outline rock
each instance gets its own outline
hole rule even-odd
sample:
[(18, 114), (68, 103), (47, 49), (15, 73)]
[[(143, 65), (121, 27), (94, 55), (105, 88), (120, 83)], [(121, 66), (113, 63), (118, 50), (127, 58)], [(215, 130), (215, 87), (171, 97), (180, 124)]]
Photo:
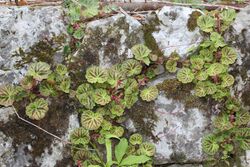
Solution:
[(10, 116), (15, 114), (12, 108), (10, 107), (3, 108), (5, 107), (1, 108), (0, 109), (0, 122), (3, 122), (4, 124), (8, 122), (10, 117)]
[[(52, 39), (57, 38), (58, 41), (60, 36), (65, 36), (66, 32), (66, 26), (63, 19), (63, 8), (58, 6), (53, 6), (49, 7), (0, 7), (0, 49), (0, 76), (1, 80), (0, 83), (18, 83), (21, 77), (25, 72), (26, 65), (34, 60), (41, 61), (49, 61), (50, 64), (61, 62), (60, 51), (61, 45), (54, 43)], [(15, 115), (10, 120), (10, 116), (15, 113), (10, 108), (1, 108), (0, 111), (0, 166), (34, 166), (51, 167), (61, 163), (65, 166), (67, 165), (72, 166), (72, 161), (70, 158), (70, 151), (62, 142), (57, 140), (50, 136), (45, 134), (40, 130), (18, 119)], [(72, 110), (69, 106), (69, 102), (62, 104), (53, 102), (53, 106), (60, 105), (54, 108), (50, 107), (51, 112), (50, 113), (46, 120), (39, 122), (39, 126), (61, 137), (65, 140), (68, 140), (70, 131), (79, 126), (77, 115), (72, 114)], [(24, 118), (24, 108), (18, 108), (18, 113)], [(44, 55), (48, 57), (39, 57), (39, 55)], [(62, 159), (67, 159), (67, 162), (66, 162)], [(58, 117), (60, 114), (60, 120)]]
[(79, 56), (83, 56), (87, 63), (87, 65), (94, 64), (98, 64), (104, 67), (108, 67), (114, 64), (118, 63), (127, 58), (131, 58), (132, 54), (130, 49), (134, 45), (143, 42), (143, 38), (142, 25), (136, 20), (129, 16), (125, 16), (124, 14), (119, 14), (112, 17), (104, 19), (93, 21), (87, 24), (86, 33), (82, 43), (80, 53), (79, 51)]
[(62, 14), (63, 12), (62, 7), (37, 7), (33, 8), (29, 7), (6, 7), (0, 6), (0, 39), (1, 37), (0, 46), (1, 50), (0, 55), (0, 75), (1, 79), (0, 83), (13, 81), (17, 83), (20, 76), (23, 71), (17, 70), (14, 66), (16, 61), (21, 58), (10, 56), (20, 48), (22, 48), (26, 52), (31, 46), (40, 41), (47, 38), (48, 39), (66, 32), (64, 22), (62, 18)]
[(14, 151), (15, 151), (12, 146), (12, 142), (13, 142), (11, 138), (7, 137), (5, 134), (0, 131), (0, 163), (1, 167), (6, 167), (10, 166), (7, 164), (11, 164), (12, 161), (14, 156)]
[(199, 45), (203, 38), (201, 34), (199, 33), (199, 29), (197, 28), (193, 31), (192, 32), (188, 30), (187, 23), (191, 13), (198, 10), (196, 10), (185, 7), (169, 6), (165, 6), (159, 11), (157, 13), (158, 19), (159, 17), (160, 25), (156, 27), (160, 30), (156, 31), (152, 34), (155, 39), (157, 43), (159, 48), (163, 51), (164, 55), (164, 56), (168, 56), (173, 52), (175, 51), (182, 56), (186, 55), (189, 48), (194, 47)]
[(160, 162), (160, 164), (173, 163), (183, 163), (187, 162), (196, 163), (201, 163), (204, 159), (204, 157), (201, 146), (201, 138), (209, 131), (205, 130), (209, 127), (210, 120), (211, 121), (207, 114), (201, 109), (197, 108), (186, 109), (184, 104), (175, 100), (168, 98), (162, 92), (155, 102), (155, 113), (158, 118), (153, 134), (159, 138), (159, 141), (155, 143), (157, 151), (156, 158), (156, 162)]

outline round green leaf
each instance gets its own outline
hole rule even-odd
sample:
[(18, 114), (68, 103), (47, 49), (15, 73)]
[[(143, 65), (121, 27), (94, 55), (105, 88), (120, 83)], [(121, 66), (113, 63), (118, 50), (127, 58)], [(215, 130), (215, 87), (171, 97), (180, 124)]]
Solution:
[(89, 67), (86, 71), (86, 75), (85, 76), (88, 82), (91, 83), (103, 83), (107, 81), (107, 72), (106, 70), (101, 68), (97, 66), (93, 66)]
[(194, 78), (194, 74), (192, 72), (189, 68), (182, 68), (182, 69), (178, 71), (177, 76), (177, 78), (180, 82), (185, 83), (190, 83), (192, 82)]
[(32, 76), (35, 79), (39, 81), (42, 81), (43, 79), (47, 79), (49, 75), (52, 71), (50, 69), (50, 65), (44, 62), (35, 62), (37, 63), (32, 63), (28, 68), (27, 74), (28, 76)]
[(47, 101), (41, 98), (40, 99), (36, 99), (33, 103), (31, 103), (27, 106), (26, 107), (26, 114), (30, 119), (39, 120), (40, 120), (45, 117), (46, 114), (49, 108), (48, 109), (48, 105)]
[(81, 122), (82, 126), (88, 130), (97, 130), (101, 125), (103, 120), (103, 116), (99, 113), (95, 113), (89, 110), (85, 111), (81, 116)]
[(146, 88), (141, 91), (140, 96), (142, 99), (142, 100), (147, 101), (148, 101), (148, 102), (156, 99), (159, 93), (159, 92), (156, 86), (151, 86), (147, 88)]

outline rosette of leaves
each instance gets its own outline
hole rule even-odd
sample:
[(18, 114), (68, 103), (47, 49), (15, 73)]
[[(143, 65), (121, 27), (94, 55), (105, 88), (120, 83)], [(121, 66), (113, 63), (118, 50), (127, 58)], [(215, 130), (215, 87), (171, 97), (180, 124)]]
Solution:
[(203, 49), (201, 50), (200, 50), (199, 54), (203, 59), (204, 61), (209, 63), (213, 61), (214, 57), (213, 56), (213, 52), (209, 49)]
[(136, 133), (132, 135), (131, 135), (129, 139), (129, 142), (133, 145), (138, 145), (142, 144), (142, 140), (143, 140), (141, 135), (137, 133)]
[(112, 67), (108, 72), (108, 76), (107, 81), (111, 86), (113, 88), (117, 86), (118, 86), (119, 82), (122, 82), (125, 78), (122, 72), (118, 71), (119, 70), (114, 70)]
[(107, 131), (111, 130), (112, 126), (112, 125), (109, 121), (105, 120), (103, 120), (101, 125), (102, 129), (102, 130)]
[(212, 32), (210, 36), (210, 40), (211, 40), (215, 48), (224, 47), (226, 45), (224, 41), (224, 39), (220, 34), (216, 32)]
[(24, 89), (29, 90), (33, 88), (36, 84), (36, 81), (32, 78), (34, 77), (29, 76), (25, 76), (20, 82), (20, 84)]
[(226, 109), (230, 111), (228, 112), (236, 112), (240, 110), (241, 106), (240, 102), (237, 100), (233, 98), (228, 98), (225, 104)]
[(208, 76), (208, 74), (204, 71), (200, 71), (196, 74), (195, 78), (200, 81), (204, 81), (207, 80)]
[(133, 78), (129, 78), (125, 80), (125, 85), (124, 86), (125, 90), (125, 94), (131, 94), (135, 93), (139, 91), (139, 86), (138, 82), (134, 79)]
[(224, 114), (221, 114), (214, 119), (213, 123), (214, 127), (222, 131), (224, 130), (228, 130), (234, 127), (233, 126), (233, 125), (230, 121), (230, 116), (226, 113), (222, 113)]
[(55, 72), (61, 76), (64, 76), (68, 74), (68, 70), (66, 66), (62, 64), (58, 64), (56, 67), (56, 68)]
[(152, 78), (156, 77), (157, 74), (156, 73), (157, 71), (156, 70), (158, 69), (148, 68), (146, 73), (146, 77), (150, 79), (154, 79)]
[(192, 71), (188, 68), (183, 68), (179, 70), (177, 74), (177, 78), (180, 82), (185, 83), (191, 83), (193, 81), (194, 77), (194, 75)]
[(18, 93), (18, 91), (14, 86), (10, 85), (1, 85), (0, 88), (0, 105), (7, 107), (7, 106), (11, 106), (14, 102)]
[(210, 65), (206, 71), (209, 76), (215, 76), (221, 74), (224, 70), (224, 66), (222, 64), (218, 63), (214, 63)]
[(211, 81), (206, 81), (205, 83), (204, 81), (204, 86), (206, 90), (206, 94), (209, 95), (210, 95), (214, 94), (217, 90), (217, 86), (213, 83), (209, 82)]
[(106, 70), (101, 68), (101, 67), (96, 66), (92, 66), (90, 67), (86, 70), (86, 74), (85, 76), (88, 82), (91, 83), (103, 83), (107, 81), (107, 72)]
[(47, 97), (50, 96), (57, 96), (57, 92), (54, 86), (54, 85), (51, 84), (45, 81), (46, 82), (42, 82), (39, 86), (39, 91), (41, 94), (42, 95)]
[(126, 108), (130, 109), (138, 100), (138, 95), (139, 91), (138, 91), (134, 93), (126, 93), (122, 102), (122, 103)]
[(223, 10), (220, 14), (220, 16), (222, 20), (223, 23), (221, 27), (222, 31), (225, 31), (230, 25), (234, 20), (236, 17), (236, 13), (234, 9), (226, 9), (228, 10)]
[(95, 102), (96, 103), (101, 105), (105, 105), (108, 104), (111, 100), (111, 98), (107, 90), (103, 89), (97, 89), (94, 91), (93, 98)]
[(78, 28), (78, 29), (74, 31), (73, 36), (74, 38), (79, 40), (83, 38), (85, 33), (83, 28), (81, 27)]
[(249, 150), (250, 148), (250, 128), (239, 128), (235, 130), (236, 138), (235, 136), (236, 141), (238, 141), (240, 148), (244, 150)]
[(81, 13), (83, 16), (88, 18), (96, 16), (98, 14), (99, 10), (98, 11), (99, 5), (99, 0), (80, 0), (79, 2), (84, 8), (84, 9)]
[(52, 71), (50, 69), (50, 65), (44, 62), (35, 62), (37, 63), (33, 63), (28, 67), (27, 76), (32, 76), (35, 80), (40, 81), (44, 80), (42, 79), (47, 79), (49, 75)]
[(165, 67), (170, 73), (175, 73), (177, 70), (177, 61), (170, 59), (166, 62)]
[(92, 95), (94, 91), (93, 87), (89, 84), (86, 83), (82, 84), (77, 88), (76, 92), (76, 96), (79, 101), (82, 105), (88, 109), (93, 109), (95, 105), (94, 99), (93, 99)]
[(202, 140), (202, 147), (203, 151), (210, 155), (213, 155), (219, 151), (219, 144), (218, 144), (216, 136), (210, 134), (210, 135), (205, 136)]
[(84, 145), (88, 144), (90, 140), (89, 131), (82, 127), (75, 129), (70, 135), (70, 140), (72, 144), (77, 145)]
[(237, 55), (234, 49), (229, 47), (224, 47), (221, 52), (222, 52), (221, 61), (222, 64), (229, 65), (234, 63), (237, 58)]
[(151, 52), (151, 50), (146, 47), (146, 46), (142, 44), (138, 44), (134, 46), (133, 46), (131, 50), (132, 50), (132, 52), (135, 57), (135, 59), (136, 59), (143, 62), (147, 65), (151, 64), (150, 63), (149, 55)]
[(38, 120), (40, 120), (44, 118), (49, 108), (48, 107), (48, 102), (45, 100), (41, 98), (40, 99), (36, 99), (35, 101), (31, 103), (27, 106), (26, 105), (26, 110), (25, 112), (27, 116), (31, 119)]
[(81, 122), (82, 126), (88, 130), (97, 130), (101, 125), (103, 120), (103, 116), (99, 113), (95, 113), (90, 110), (86, 110), (81, 116)]
[(142, 99), (143, 100), (148, 102), (156, 99), (159, 93), (159, 92), (156, 86), (151, 86), (147, 88), (146, 88), (141, 91), (140, 96)]
[(198, 56), (191, 56), (190, 60), (191, 64), (191, 68), (198, 70), (201, 70), (203, 68), (204, 62), (202, 58)]
[(68, 14), (70, 19), (71, 23), (73, 23), (80, 20), (81, 16), (81, 6), (71, 3), (69, 6), (68, 10), (67, 11)]
[(207, 32), (212, 32), (215, 25), (215, 19), (210, 16), (206, 15), (204, 15), (200, 16), (197, 20), (197, 24), (200, 28), (202, 31)]
[(222, 82), (221, 85), (223, 87), (229, 87), (233, 85), (234, 83), (234, 77), (232, 75), (228, 74), (223, 74), (221, 77)]
[(206, 89), (204, 85), (204, 82), (198, 82), (195, 87), (195, 95), (199, 97), (203, 97), (206, 96)]
[(68, 78), (64, 78), (60, 84), (59, 86), (60, 90), (64, 92), (65, 93), (69, 93), (70, 92), (71, 80), (69, 77)]
[(247, 125), (250, 121), (250, 113), (249, 112), (242, 109), (243, 110), (241, 110), (237, 112), (236, 113), (236, 120), (235, 120), (237, 125)]
[(123, 72), (129, 77), (140, 74), (142, 70), (142, 66), (137, 60), (131, 59), (129, 59), (127, 60), (122, 63), (122, 67), (121, 67)]
[(230, 92), (229, 89), (221, 87), (221, 85), (218, 85), (216, 89), (216, 92), (212, 95), (212, 99), (213, 98), (218, 101), (222, 100), (225, 96), (226, 97), (230, 96)]
[(111, 114), (117, 116), (122, 116), (124, 112), (124, 107), (123, 106), (118, 104), (112, 103), (110, 109)]
[(145, 142), (141, 144), (139, 148), (140, 155), (141, 154), (143, 154), (150, 157), (153, 156), (154, 156), (156, 150), (154, 145), (153, 144), (148, 142)]
[(124, 133), (124, 128), (120, 126), (113, 126), (110, 132), (111, 134), (117, 137), (122, 137)]

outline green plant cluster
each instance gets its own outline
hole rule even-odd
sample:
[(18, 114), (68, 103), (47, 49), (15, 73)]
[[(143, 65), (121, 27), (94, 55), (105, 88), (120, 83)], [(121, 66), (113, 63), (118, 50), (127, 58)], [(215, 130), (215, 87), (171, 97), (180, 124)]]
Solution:
[(44, 62), (37, 62), (31, 64), (28, 69), (27, 73), (21, 81), (19, 85), (15, 86), (11, 85), (2, 85), (0, 88), (0, 105), (5, 106), (12, 106), (14, 102), (20, 102), (30, 103), (26, 107), (25, 113), (30, 119), (39, 120), (43, 119), (46, 115), (49, 109), (49, 96), (55, 97), (61, 95), (65, 93), (69, 93), (70, 89), (71, 81), (66, 66), (62, 65), (63, 64), (58, 64), (54, 70), (51, 70), (51, 66)]
[[(71, 142), (75, 147), (84, 149), (85, 155), (82, 150), (74, 149), (71, 151), (75, 160), (80, 162), (87, 166), (93, 165), (108, 166), (116, 165), (121, 166), (137, 165), (141, 164), (148, 165), (151, 163), (151, 159), (155, 151), (154, 145), (146, 142), (142, 142), (142, 138), (138, 133), (131, 136), (130, 141), (131, 145), (128, 145), (127, 139), (123, 138), (126, 130), (120, 125), (124, 119), (126, 109), (130, 109), (139, 99), (140, 96), (142, 100), (149, 102), (156, 99), (158, 95), (158, 89), (154, 86), (145, 87), (144, 85), (148, 82), (149, 78), (147, 77), (148, 71), (154, 69), (149, 66), (153, 66), (155, 62), (151, 61), (149, 57), (151, 52), (144, 44), (138, 44), (131, 48), (134, 58), (132, 59), (128, 59), (119, 64), (116, 64), (108, 68), (104, 68), (93, 65), (87, 68), (85, 76), (87, 83), (82, 83), (76, 90), (74, 94), (82, 106), (79, 112), (81, 115), (81, 127), (75, 130), (71, 136)], [(88, 151), (95, 145), (101, 145), (105, 143), (106, 149), (106, 162), (103, 158), (103, 154), (96, 150), (94, 152)], [(111, 156), (113, 148), (109, 148), (118, 141), (119, 141), (115, 149), (115, 157)], [(118, 149), (123, 149), (120, 151), (116, 151)], [(113, 160), (114, 157), (117, 160)]]
[(250, 150), (250, 129), (247, 125), (250, 120), (250, 113), (241, 107), (241, 103), (233, 98), (229, 98), (225, 101), (225, 105), (223, 110), (213, 121), (214, 133), (208, 135), (203, 138), (202, 143), (202, 148), (207, 154), (211, 156), (210, 160), (215, 162), (222, 159), (224, 163), (229, 164), (229, 159), (232, 158), (232, 155), (237, 155), (240, 149), (245, 150)]
[(111, 12), (116, 10), (117, 8), (116, 7), (112, 5), (100, 6), (99, 0), (67, 0), (64, 2), (64, 6), (65, 6), (67, 10), (66, 11), (68, 18), (68, 24), (69, 22), (67, 29), (68, 34), (70, 34), (72, 38), (71, 41), (71, 45), (69, 46), (70, 45), (65, 46), (64, 50), (65, 54), (66, 54), (70, 53), (73, 48), (73, 50), (80, 45), (80, 40), (84, 37), (85, 33), (85, 24), (82, 22), (85, 20), (91, 19), (94, 17), (101, 16), (105, 14), (111, 13)]
[[(228, 72), (229, 66), (235, 62), (237, 58), (237, 55), (234, 49), (230, 47), (226, 44), (222, 35), (225, 30), (227, 30), (234, 19), (236, 15), (235, 11), (231, 9), (221, 11), (216, 11), (208, 12), (204, 15), (200, 16), (197, 20), (198, 25), (205, 35), (205, 39), (194, 52), (190, 54), (188, 60), (182, 62), (182, 67), (177, 73), (177, 78), (180, 82), (185, 83), (195, 83), (195, 96), (202, 97), (209, 96), (216, 100), (222, 100), (226, 97), (230, 97), (230, 88), (234, 83), (234, 77)], [(170, 58), (166, 64), (166, 68), (171, 72), (175, 72), (177, 64), (177, 59)]]
[(177, 71), (177, 79), (184, 84), (192, 83), (195, 85), (194, 90), (194, 94), (199, 97), (204, 97), (211, 98), (218, 102), (224, 104), (218, 116), (213, 121), (213, 125), (214, 129), (213, 134), (210, 134), (203, 138), (202, 143), (202, 148), (210, 157), (211, 162), (217, 162), (222, 159), (224, 163), (228, 164), (231, 157), (237, 153), (239, 147), (244, 150), (250, 149), (250, 128), (247, 126), (250, 120), (250, 113), (244, 109), (239, 101), (238, 101), (231, 95), (230, 90), (234, 83), (235, 79), (229, 72), (229, 67), (236, 61), (237, 57), (236, 51), (225, 43), (223, 36), (224, 32), (230, 27), (236, 16), (236, 12), (232, 9), (225, 9), (221, 11), (216, 10), (210, 12), (206, 12), (197, 19), (197, 24), (204, 35), (204, 39), (198, 47), (190, 51), (188, 58), (185, 60), (181, 60), (177, 53), (172, 53), (165, 65), (167, 70), (172, 73)]
[[(131, 50), (135, 58), (126, 60), (119, 64), (116, 64), (109, 68), (104, 68), (93, 65), (87, 68), (85, 75), (86, 83), (82, 83), (74, 91), (71, 87), (70, 73), (65, 65), (59, 64), (53, 68), (48, 64), (44, 62), (37, 62), (30, 64), (26, 74), (18, 86), (4, 85), (0, 87), (0, 105), (5, 106), (14, 106), (15, 101), (26, 104), (26, 115), (31, 119), (36, 120), (40, 120), (44, 118), (49, 110), (50, 97), (56, 97), (67, 94), (77, 102), (78, 110), (81, 117), (81, 127), (73, 131), (70, 136), (70, 140), (72, 145), (72, 154), (76, 163), (81, 163), (87, 166), (96, 165), (108, 167), (113, 165), (124, 166), (137, 165), (141, 164), (148, 166), (152, 163), (152, 158), (155, 152), (155, 148), (153, 144), (143, 142), (142, 138), (139, 134), (135, 134), (130, 137), (130, 145), (124, 137), (126, 131), (121, 124), (125, 119), (126, 109), (130, 109), (140, 98), (148, 102), (156, 99), (158, 95), (158, 89), (154, 86), (145, 87), (146, 83), (151, 79), (148, 76), (148, 71), (155, 68), (155, 63), (149, 59), (151, 51), (144, 44), (137, 44)], [(106, 153), (100, 152), (99, 149), (102, 145), (106, 145)], [(115, 157), (112, 156), (111, 150), (115, 150)], [(113, 149), (113, 144), (118, 145)], [(106, 159), (103, 157), (107, 155)]]

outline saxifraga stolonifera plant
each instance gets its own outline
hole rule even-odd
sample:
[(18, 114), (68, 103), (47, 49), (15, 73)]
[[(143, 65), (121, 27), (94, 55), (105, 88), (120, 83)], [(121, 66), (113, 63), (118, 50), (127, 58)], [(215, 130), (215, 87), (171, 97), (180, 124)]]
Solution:
[[(166, 63), (165, 66), (169, 72), (174, 73), (178, 70), (177, 75), (177, 79), (184, 84), (192, 83), (195, 84), (194, 94), (199, 97), (205, 97), (212, 98), (216, 101), (220, 102), (224, 106), (221, 113), (213, 120), (213, 125), (214, 129), (213, 133), (204, 137), (202, 141), (202, 147), (205, 153), (209, 154), (209, 160), (212, 166), (219, 161), (221, 161), (229, 165), (230, 158), (237, 153), (238, 147), (244, 150), (250, 150), (250, 128), (247, 126), (250, 120), (250, 116), (249, 112), (245, 110), (237, 99), (230, 94), (230, 89), (234, 83), (234, 77), (229, 72), (229, 66), (233, 64), (237, 60), (237, 55), (236, 51), (225, 43), (223, 36), (224, 32), (230, 27), (230, 25), (234, 20), (236, 16), (235, 10), (231, 9), (225, 9), (221, 11), (216, 10), (210, 12), (206, 12), (197, 19), (197, 24), (205, 37), (204, 41), (196, 48), (191, 51), (187, 60), (181, 60), (177, 53), (172, 53)], [(179, 71), (177, 67), (181, 67)]]
[[(65, 65), (59, 64), (53, 68), (48, 64), (43, 62), (36, 62), (31, 64), (28, 68), (27, 73), (20, 82), (20, 85), (2, 85), (0, 88), (0, 105), (5, 106), (13, 106), (15, 101), (17, 103), (24, 100), (30, 102), (26, 107), (25, 113), (30, 119), (37, 120), (43, 119), (49, 111), (50, 97), (57, 97), (65, 93), (76, 100), (81, 106), (78, 110), (81, 116), (81, 126), (73, 131), (70, 136), (70, 142), (72, 145), (72, 156), (76, 163), (85, 166), (126, 166), (137, 165), (152, 166), (152, 158), (155, 152), (155, 148), (153, 144), (147, 142), (143, 142), (142, 136), (138, 134), (133, 134), (128, 140), (124, 138), (125, 130), (121, 124), (125, 119), (126, 109), (130, 109), (140, 98), (148, 102), (156, 99), (158, 95), (158, 91), (156, 86), (145, 87), (146, 83), (153, 77), (151, 65), (155, 65), (157, 60), (151, 62), (150, 57), (151, 51), (144, 44), (137, 44), (131, 50), (135, 58), (126, 60), (119, 64), (116, 64), (109, 68), (104, 68), (93, 65), (87, 68), (85, 76), (87, 82), (79, 85), (75, 91), (71, 87), (70, 73)], [(101, 145), (105, 145), (106, 152), (100, 151)], [(151, 75), (148, 78), (148, 70), (150, 70)]]

